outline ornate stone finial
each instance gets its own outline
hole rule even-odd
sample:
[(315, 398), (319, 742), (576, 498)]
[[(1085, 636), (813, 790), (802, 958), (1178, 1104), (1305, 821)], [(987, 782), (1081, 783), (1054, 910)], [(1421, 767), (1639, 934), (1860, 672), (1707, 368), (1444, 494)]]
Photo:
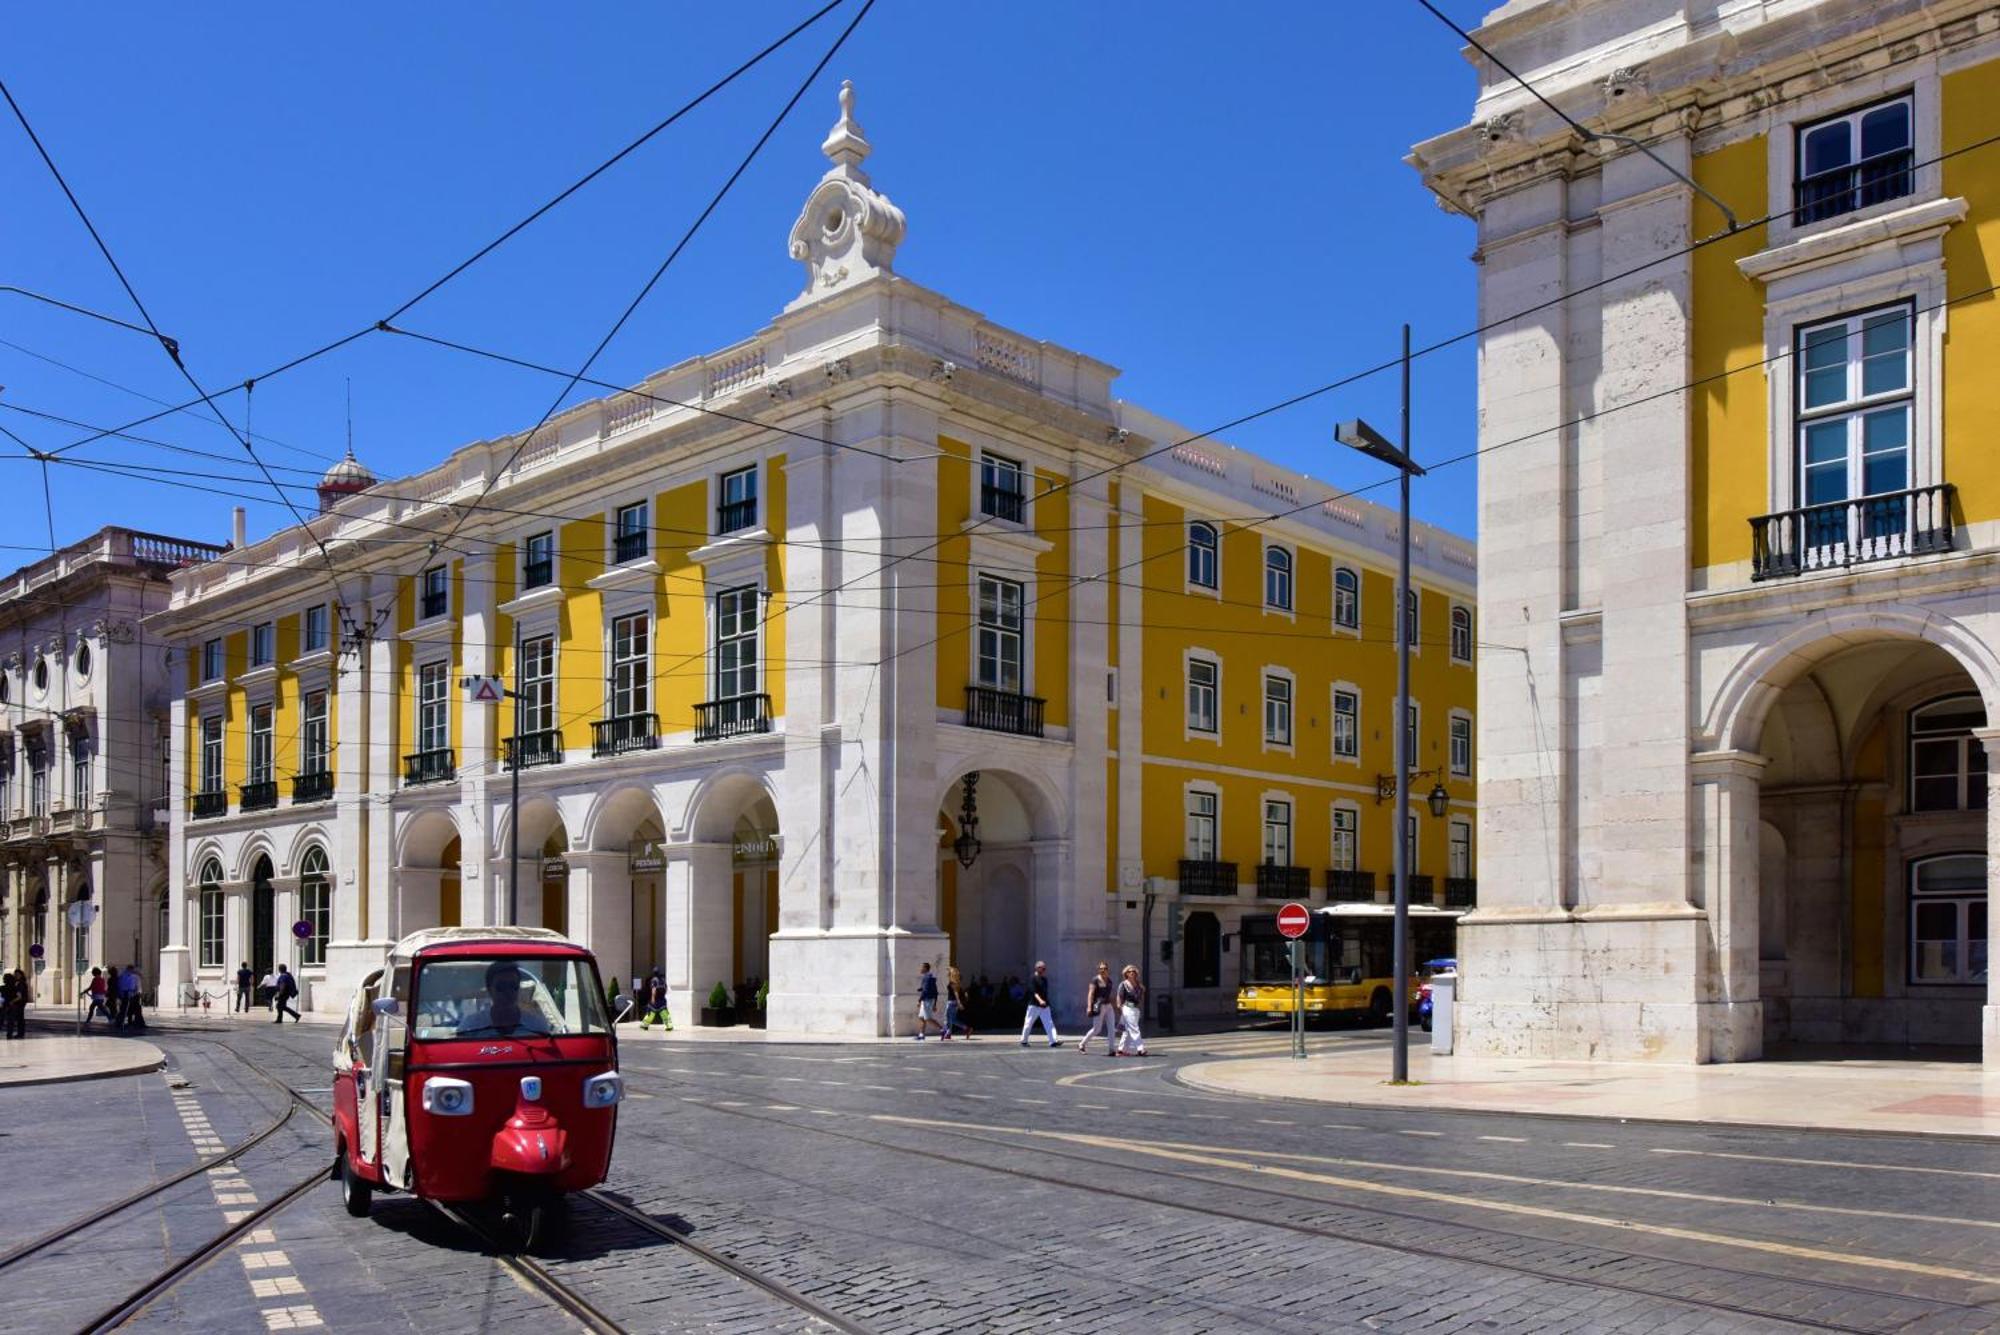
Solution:
[(906, 223), (903, 213), (874, 188), (859, 164), (873, 151), (853, 117), (853, 86), (848, 80), (840, 91), (841, 116), (821, 148), (832, 164), (808, 199), (790, 234), (789, 255), (808, 266), (806, 289), (787, 306), (788, 310), (891, 271), (895, 251), (905, 233)]

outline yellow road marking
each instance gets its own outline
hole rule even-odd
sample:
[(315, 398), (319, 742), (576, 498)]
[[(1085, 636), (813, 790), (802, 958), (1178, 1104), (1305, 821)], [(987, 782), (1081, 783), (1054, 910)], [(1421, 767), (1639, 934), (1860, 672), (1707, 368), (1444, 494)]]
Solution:
[[(1200, 1166), (1233, 1170), (1441, 1205), (1574, 1223), (1770, 1253), (1799, 1259), (1902, 1272), (1981, 1285), (2000, 1284), (2000, 1276), (1935, 1265), (1717, 1233), (1697, 1229), (1612, 1218), (1521, 1203), (1497, 1201), (1228, 1158), (1195, 1150), (1170, 1148), (1165, 1144), (1132, 1143), (1116, 1138), (1015, 1127), (980, 1125), (873, 1113), (871, 1120), (905, 1125), (952, 1128), (1066, 1142), (1096, 1149), (1126, 1152)], [(1416, 1171), (1411, 1164), (1381, 1165), (1402, 1172)], [(1843, 1213), (1885, 1217), (1866, 1210), (1839, 1210)]]
[(1772, 1156), (1673, 1148), (1652, 1148), (1649, 1152), (1657, 1154), (1711, 1157), (1724, 1159), (1806, 1166), (1816, 1166), (1879, 1171), (1888, 1171), (2000, 1180), (2000, 1172), (1924, 1166), (1872, 1163), (1846, 1160), (1836, 1161), (1797, 1157)]

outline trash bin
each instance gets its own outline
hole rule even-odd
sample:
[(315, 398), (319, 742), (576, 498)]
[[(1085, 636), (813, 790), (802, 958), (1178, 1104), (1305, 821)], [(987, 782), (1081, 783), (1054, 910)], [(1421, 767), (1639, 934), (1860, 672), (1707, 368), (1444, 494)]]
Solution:
[(1447, 1056), (1453, 1053), (1454, 1006), (1457, 975), (1451, 971), (1434, 975), (1429, 981), (1432, 1003), (1431, 1049), (1434, 1056)]
[(1173, 996), (1163, 993), (1155, 999), (1155, 1022), (1160, 1031), (1171, 1032), (1175, 1029)]

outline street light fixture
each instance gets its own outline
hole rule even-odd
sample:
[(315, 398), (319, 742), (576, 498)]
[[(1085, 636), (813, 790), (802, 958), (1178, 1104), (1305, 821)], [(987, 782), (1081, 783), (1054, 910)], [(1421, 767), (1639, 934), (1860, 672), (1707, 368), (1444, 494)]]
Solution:
[[(1395, 788), (1393, 998), (1393, 1043), (1392, 1082), (1408, 1082), (1409, 873), (1408, 847), (1410, 766), (1414, 758), (1406, 754), (1408, 742), (1410, 646), (1416, 627), (1403, 625), (1409, 613), (1410, 567), (1410, 479), (1426, 471), (1411, 458), (1410, 329), (1406, 323), (1402, 331), (1401, 382), (1401, 447), (1358, 418), (1337, 425), (1335, 440), (1399, 471), (1399, 558), (1396, 594), (1397, 683), (1396, 726), (1393, 731), (1393, 771)], [(1440, 779), (1428, 797), (1433, 814), (1442, 816), (1449, 799)]]

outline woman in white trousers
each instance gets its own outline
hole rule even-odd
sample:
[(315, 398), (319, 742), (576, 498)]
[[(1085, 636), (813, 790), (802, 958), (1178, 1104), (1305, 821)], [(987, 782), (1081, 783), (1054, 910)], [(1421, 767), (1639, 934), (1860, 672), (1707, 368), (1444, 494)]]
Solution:
[(1116, 991), (1120, 1033), (1118, 1043), (1114, 1051), (1118, 1055), (1146, 1056), (1146, 1051), (1141, 1027), (1145, 990), (1139, 979), (1139, 971), (1135, 965), (1126, 965)]

